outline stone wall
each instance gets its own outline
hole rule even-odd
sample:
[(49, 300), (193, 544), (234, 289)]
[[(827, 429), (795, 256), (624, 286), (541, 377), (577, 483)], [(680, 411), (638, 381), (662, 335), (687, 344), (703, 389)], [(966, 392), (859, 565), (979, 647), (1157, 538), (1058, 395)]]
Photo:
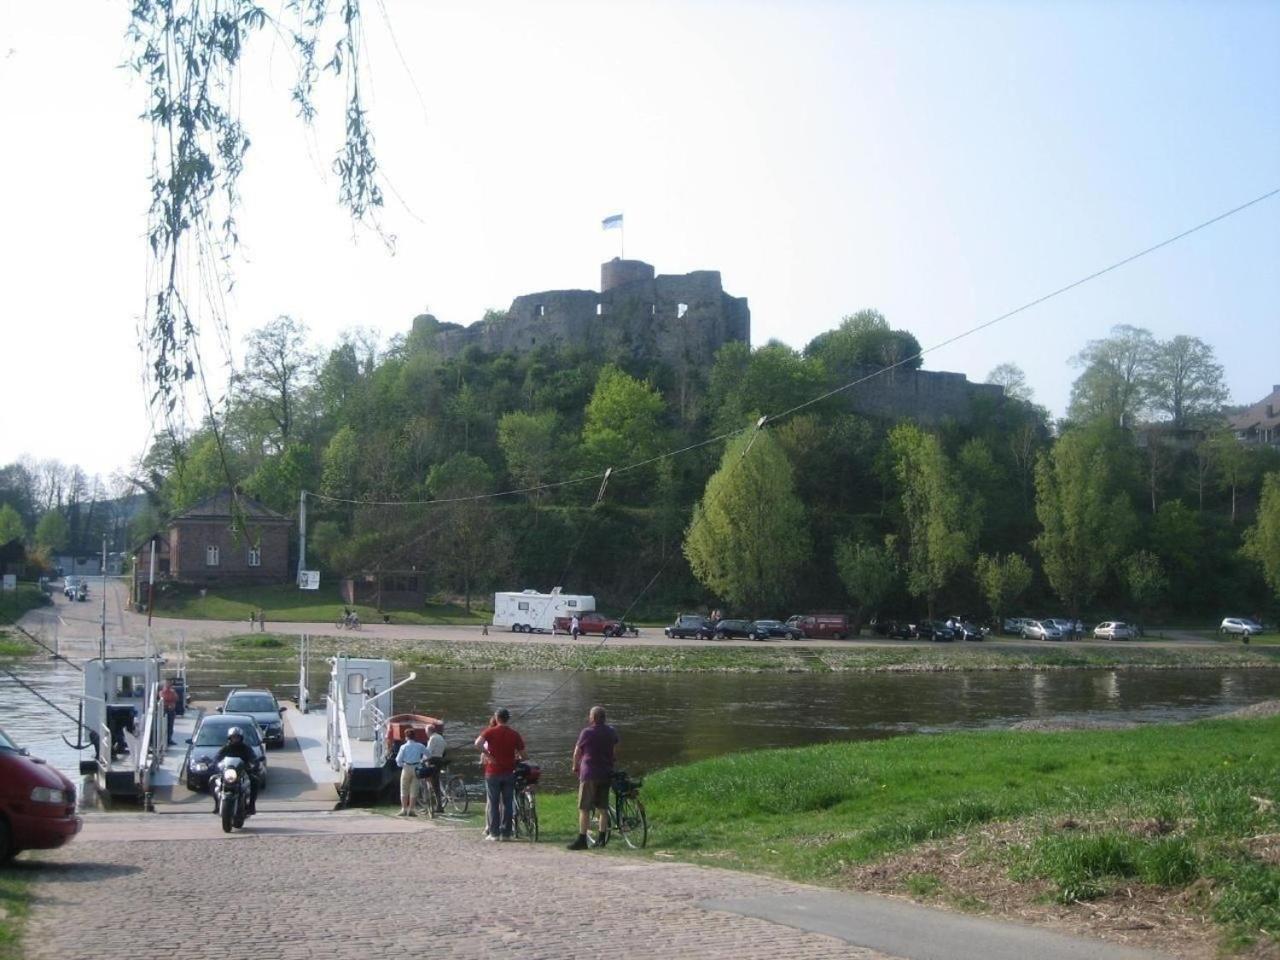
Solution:
[[(912, 419), (924, 425), (935, 426), (949, 420), (966, 423), (972, 418), (974, 401), (982, 397), (995, 404), (1003, 400), (1004, 390), (1000, 385), (973, 383), (960, 373), (899, 368), (875, 377), (846, 391), (850, 408), (861, 415), (898, 419)], [(874, 373), (874, 368), (868, 368), (865, 373)]]
[(719, 271), (698, 271), (682, 275), (654, 275), (652, 266), (639, 261), (612, 261), (602, 266), (602, 291), (576, 290), (547, 291), (516, 297), (504, 317), (463, 327), (426, 316), (415, 318), (415, 337), (430, 337), (433, 347), (445, 356), (455, 356), (472, 344), (492, 353), (525, 353), (544, 345), (576, 347), (605, 356), (657, 357), (677, 367), (689, 364), (709, 365), (720, 347), (730, 341), (750, 342), (750, 312), (746, 299), (725, 294)]

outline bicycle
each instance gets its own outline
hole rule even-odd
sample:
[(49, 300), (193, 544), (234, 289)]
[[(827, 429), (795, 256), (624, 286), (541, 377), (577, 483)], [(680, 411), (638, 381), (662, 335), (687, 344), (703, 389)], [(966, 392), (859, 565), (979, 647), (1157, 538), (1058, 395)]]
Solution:
[(515, 838), (526, 838), (531, 842), (537, 842), (539, 833), (539, 826), (534, 786), (540, 780), (540, 767), (523, 762), (516, 764), (515, 773), (513, 822)]
[(608, 842), (609, 834), (616, 833), (630, 849), (641, 849), (647, 844), (648, 826), (645, 808), (639, 797), (639, 790), (644, 781), (630, 779), (625, 771), (615, 771), (612, 776), (610, 786), (612, 805), (606, 809), (608, 828), (605, 836), (601, 836), (597, 820), (593, 820), (588, 833), (588, 842), (593, 846), (603, 846)]
[(335, 625), (339, 629), (361, 630), (361, 623), (358, 615), (354, 612), (347, 612), (337, 619)]
[(429, 774), (429, 766), (425, 761), (416, 765), (417, 780), (417, 791), (415, 797), (415, 809), (433, 818), (446, 811), (456, 815), (466, 814), (469, 806), (469, 799), (464, 778), (460, 775), (447, 776), (448, 760), (438, 764), (442, 796), (436, 798), (434, 787)]

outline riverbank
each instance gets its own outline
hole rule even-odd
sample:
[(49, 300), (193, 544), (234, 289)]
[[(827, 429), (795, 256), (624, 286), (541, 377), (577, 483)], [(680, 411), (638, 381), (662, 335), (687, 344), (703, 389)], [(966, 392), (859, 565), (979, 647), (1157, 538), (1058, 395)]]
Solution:
[[(761, 873), (843, 889), (893, 895), (951, 909), (1021, 920), (1186, 956), (1212, 957), (1221, 949), (1257, 957), (1280, 956), (1280, 716), (1271, 715), (1115, 730), (1056, 733), (964, 733), (739, 754), (665, 770), (646, 779), (642, 793), (652, 823), (648, 855)], [(546, 839), (568, 840), (575, 814), (572, 795), (540, 798)]]
[(29, 911), (31, 882), (30, 871), (24, 868), (6, 865), (0, 868), (0, 960), (18, 960), (22, 957), (21, 942), (24, 924)]
[[(312, 656), (330, 656), (340, 652), (353, 656), (388, 657), (410, 668), (465, 670), (576, 670), (602, 672), (688, 673), (692, 672), (749, 673), (931, 672), (956, 671), (1147, 668), (1280, 668), (1280, 651), (1202, 644), (1130, 645), (1065, 645), (1030, 647), (1011, 641), (992, 641), (981, 644), (909, 645), (896, 646), (848, 641), (846, 645), (818, 647), (780, 643), (743, 646), (674, 646), (495, 641), (401, 640), (351, 634), (338, 637), (312, 637)], [(206, 641), (188, 650), (193, 660), (263, 662), (296, 656), (296, 637), (261, 632)]]

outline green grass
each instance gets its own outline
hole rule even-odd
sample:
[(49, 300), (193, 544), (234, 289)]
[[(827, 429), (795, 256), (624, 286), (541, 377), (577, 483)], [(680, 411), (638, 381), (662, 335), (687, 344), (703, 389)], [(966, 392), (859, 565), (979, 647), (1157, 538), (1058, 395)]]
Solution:
[(34, 584), (20, 583), (15, 591), (9, 592), (0, 592), (0, 624), (7, 624), (15, 622), (28, 611), (48, 604), (50, 601)]
[[(1102, 648), (1038, 649), (992, 644), (976, 646), (903, 647), (858, 645), (813, 650), (793, 645), (670, 647), (605, 644), (599, 648), (557, 643), (506, 641), (395, 640), (333, 629), (331, 635), (312, 638), (316, 655), (331, 655), (339, 650), (353, 656), (391, 657), (411, 667), (478, 670), (548, 670), (581, 669), (600, 672), (690, 673), (695, 672), (787, 673), (951, 671), (1059, 669), (1280, 667), (1275, 651), (1205, 647), (1143, 648), (1120, 645)], [(260, 659), (295, 653), (297, 638), (281, 635), (248, 634), (200, 644), (191, 651), (197, 659), (233, 660)]]
[[(1258, 937), (1280, 942), (1280, 866), (1252, 856), (1247, 841), (1280, 832), (1278, 810), (1253, 798), (1280, 800), (1280, 717), (1257, 720), (1217, 720), (1125, 730), (1042, 734), (999, 732), (921, 736), (732, 755), (660, 772), (646, 779), (643, 794), (652, 823), (650, 849), (691, 860), (839, 886), (852, 867), (995, 821), (1025, 820), (1034, 839), (1013, 853), (1013, 877), (1048, 879), (1055, 897), (1064, 901), (1101, 896), (1126, 883), (1182, 888), (1204, 877), (1211, 883), (1211, 912), (1232, 944)], [(549, 840), (567, 839), (574, 832), (574, 797), (567, 794), (540, 798), (543, 826)], [(1168, 833), (1138, 829), (1134, 824), (1167, 823)], [(1087, 825), (1066, 833), (1058, 826), (1066, 817)], [(909, 882), (928, 887), (928, 877)]]
[[(265, 612), (267, 622), (304, 622), (335, 623), (343, 613), (344, 605), (336, 585), (332, 584), (317, 591), (301, 591), (291, 584), (209, 588), (202, 597), (198, 590), (187, 588), (176, 589), (157, 599), (155, 616), (174, 618), (243, 621), (247, 624), (250, 613)], [(474, 603), (471, 613), (454, 604), (428, 603), (418, 610), (388, 610), (391, 623), (416, 625), (447, 624), (480, 624), (490, 621), (490, 614)], [(374, 607), (357, 604), (354, 608), (365, 623), (381, 622), (382, 616)]]
[(22, 931), (29, 907), (30, 895), (30, 881), (28, 876), (14, 869), (0, 867), (0, 960), (18, 960), (22, 957), (21, 942)]

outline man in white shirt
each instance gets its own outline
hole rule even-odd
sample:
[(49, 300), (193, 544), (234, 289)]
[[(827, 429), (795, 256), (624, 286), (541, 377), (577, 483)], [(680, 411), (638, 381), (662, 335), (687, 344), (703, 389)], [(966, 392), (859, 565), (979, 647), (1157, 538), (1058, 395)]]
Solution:
[(401, 809), (397, 816), (416, 816), (414, 809), (414, 799), (417, 788), (416, 765), (428, 756), (428, 747), (421, 742), (410, 737), (401, 746), (396, 756), (396, 763), (401, 768), (400, 791)]
[(443, 762), (447, 747), (443, 732), (445, 724), (441, 723), (428, 726), (429, 737), (426, 745), (427, 753), (427, 769), (428, 777), (432, 785), (436, 813), (443, 813), (443, 799), (440, 776), (443, 768)]

